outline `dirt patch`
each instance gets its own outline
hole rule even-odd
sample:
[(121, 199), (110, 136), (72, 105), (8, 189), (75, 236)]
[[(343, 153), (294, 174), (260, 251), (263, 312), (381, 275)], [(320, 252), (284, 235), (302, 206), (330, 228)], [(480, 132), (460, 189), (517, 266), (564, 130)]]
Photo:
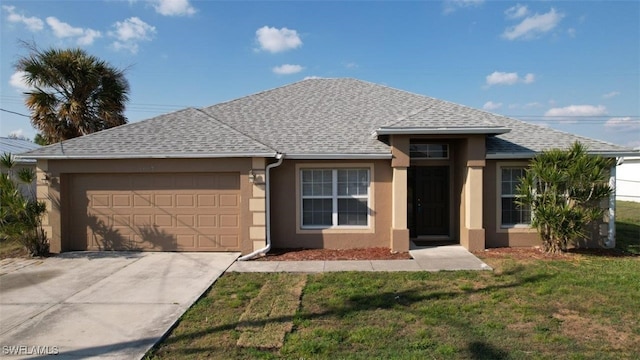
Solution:
[(242, 332), (237, 341), (237, 346), (248, 347), (254, 347), (272, 349), (282, 348), (285, 335), (293, 329), (293, 317), (299, 306), (301, 294), (306, 282), (306, 275), (287, 275), (272, 278), (264, 284), (258, 296), (252, 299), (242, 316), (235, 330)]
[(588, 318), (582, 317), (578, 312), (566, 309), (561, 309), (552, 316), (562, 322), (561, 329), (562, 333), (566, 336), (573, 338), (577, 341), (585, 343), (597, 341), (598, 342), (606, 342), (611, 347), (615, 349), (622, 349), (632, 345), (638, 340), (634, 338), (632, 342), (629, 338), (630, 334), (625, 332), (619, 331), (611, 326), (600, 324)]
[(379, 248), (343, 249), (336, 250), (330, 249), (273, 249), (264, 257), (257, 259), (259, 261), (292, 261), (315, 260), (402, 260), (411, 259), (409, 252), (391, 252), (389, 248)]

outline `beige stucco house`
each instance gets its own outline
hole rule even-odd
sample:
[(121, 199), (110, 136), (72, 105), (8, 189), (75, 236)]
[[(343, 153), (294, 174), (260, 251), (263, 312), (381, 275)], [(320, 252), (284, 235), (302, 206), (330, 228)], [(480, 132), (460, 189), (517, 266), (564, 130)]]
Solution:
[[(577, 140), (587, 145), (591, 152), (617, 158), (628, 149), (428, 97), (353, 79), (310, 79), (202, 109), (190, 108), (44, 147), (27, 154), (38, 161), (38, 196), (48, 203), (49, 212), (45, 221), (53, 251), (126, 249), (168, 251), (239, 251), (250, 256), (274, 248), (342, 248), (387, 247), (397, 251), (408, 251), (411, 241), (427, 244), (431, 241), (458, 243), (471, 250), (505, 246), (530, 246), (538, 243), (537, 233), (529, 227), (530, 213), (514, 205), (514, 188), (529, 159), (542, 150), (570, 145)], [(611, 235), (605, 222), (593, 241), (610, 244)]]

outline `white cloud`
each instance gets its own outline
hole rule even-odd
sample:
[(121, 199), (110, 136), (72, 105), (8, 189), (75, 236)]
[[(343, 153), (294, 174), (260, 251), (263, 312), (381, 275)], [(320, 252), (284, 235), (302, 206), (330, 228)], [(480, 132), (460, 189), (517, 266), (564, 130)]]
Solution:
[(87, 28), (88, 29), (84, 29), (79, 27), (74, 27), (67, 23), (63, 22), (58, 19), (54, 17), (47, 17), (46, 21), (53, 31), (54, 35), (59, 38), (65, 38), (69, 37), (73, 38), (77, 38), (77, 45), (91, 45), (96, 38), (100, 38), (102, 35), (99, 31)]
[(444, 8), (443, 9), (443, 14), (448, 14), (456, 11), (456, 10), (464, 8), (477, 7), (483, 4), (485, 0), (445, 0), (443, 4)]
[(84, 32), (82, 28), (73, 27), (67, 23), (61, 21), (54, 17), (47, 17), (46, 21), (53, 31), (55, 36), (59, 38), (72, 37), (76, 37), (83, 36)]
[(615, 97), (621, 94), (617, 91), (612, 91), (608, 93), (602, 95), (603, 98), (608, 99)]
[(538, 108), (544, 106), (540, 103), (538, 102), (530, 102), (524, 105), (525, 110), (526, 109), (533, 108)]
[(303, 80), (318, 79), (322, 79), (322, 77), (316, 76), (307, 76), (303, 78)]
[(576, 34), (576, 29), (574, 28), (570, 28), (567, 30), (567, 34), (572, 38), (575, 38)]
[(490, 111), (495, 110), (501, 108), (503, 104), (501, 103), (495, 103), (492, 101), (488, 101), (483, 105), (483, 109)]
[(528, 13), (528, 7), (524, 5), (518, 4), (512, 7), (511, 7), (505, 11), (505, 14), (507, 18), (512, 19), (516, 19), (521, 18), (527, 15)]
[(280, 52), (301, 47), (302, 42), (296, 30), (285, 28), (278, 29), (273, 27), (264, 26), (256, 31), (257, 40), (261, 49), (274, 53)]
[(299, 65), (285, 64), (284, 65), (278, 66), (273, 68), (272, 71), (277, 74), (283, 75), (294, 74), (299, 72), (303, 70), (303, 67)]
[(43, 22), (40, 18), (34, 17), (27, 17), (23, 15), (19, 14), (15, 12), (15, 6), (9, 6), (3, 5), (2, 8), (9, 13), (7, 17), (7, 21), (14, 23), (21, 23), (25, 25), (30, 31), (34, 32), (43, 30), (44, 26)]
[(13, 87), (18, 91), (21, 92), (29, 91), (32, 87), (28, 86), (24, 78), (26, 74), (26, 72), (22, 71), (15, 71), (11, 76), (9, 82), (9, 84)]
[(556, 12), (556, 11), (553, 7), (549, 12), (541, 15), (537, 14), (527, 17), (523, 20), (518, 25), (507, 28), (501, 36), (509, 40), (515, 40), (520, 38), (525, 39), (531, 39), (536, 37), (551, 30), (557, 26), (564, 16), (564, 14)]
[(120, 22), (116, 22), (113, 26), (116, 30), (108, 32), (110, 36), (116, 38), (116, 41), (111, 45), (117, 50), (123, 49), (128, 50), (132, 53), (137, 53), (139, 47), (138, 44), (139, 41), (151, 41), (156, 32), (156, 28), (146, 23), (137, 17), (132, 17)]
[(496, 71), (486, 77), (486, 84), (490, 86), (493, 85), (512, 85), (517, 83), (519, 77), (517, 73), (512, 73), (500, 72)]
[(343, 65), (345, 66), (345, 67), (349, 69), (355, 69), (359, 67), (360, 66), (356, 63), (354, 62), (350, 62)]
[(526, 84), (532, 84), (535, 80), (535, 75), (531, 73), (527, 73), (522, 79), (516, 72), (511, 72), (511, 73), (495, 71), (486, 77), (486, 86), (499, 85), (513, 85), (519, 82)]
[(196, 13), (196, 9), (190, 4), (189, 0), (152, 0), (153, 6), (157, 13), (166, 16), (185, 16), (192, 15)]
[(578, 117), (601, 116), (607, 113), (606, 107), (601, 105), (596, 106), (590, 105), (571, 105), (566, 107), (556, 108), (552, 108), (548, 110), (545, 114), (546, 117)]
[(612, 130), (625, 131), (634, 131), (640, 129), (640, 119), (634, 119), (630, 117), (615, 117), (610, 119), (605, 123), (605, 127)]
[(535, 75), (531, 73), (527, 73), (523, 79), (521, 80), (526, 84), (530, 84), (534, 82), (535, 80)]
[(9, 133), (9, 137), (14, 138), (21, 139), (25, 139), (24, 130), (20, 128), (21, 129), (14, 130)]
[(84, 35), (78, 38), (77, 43), (82, 46), (87, 45), (91, 45), (97, 37), (98, 38), (103, 37), (100, 31), (89, 29), (84, 30)]

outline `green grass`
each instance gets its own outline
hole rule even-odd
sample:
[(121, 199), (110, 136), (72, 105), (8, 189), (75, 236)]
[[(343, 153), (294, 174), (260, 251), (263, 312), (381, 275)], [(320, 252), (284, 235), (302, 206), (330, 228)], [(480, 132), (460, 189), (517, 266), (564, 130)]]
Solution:
[[(278, 276), (300, 276), (293, 274), (226, 273), (207, 294), (186, 313), (173, 331), (147, 358), (152, 359), (199, 358), (250, 359), (256, 358), (319, 359), (329, 358), (344, 359), (388, 358), (393, 359), (547, 359), (564, 358), (633, 359), (640, 353), (640, 318), (637, 313), (640, 296), (640, 257), (607, 257), (592, 255), (577, 255), (564, 260), (516, 260), (508, 258), (494, 258), (484, 259), (496, 270), (492, 272), (456, 272), (360, 273), (356, 272), (309, 274), (302, 295), (300, 306), (293, 318), (293, 330), (286, 336), (280, 349), (245, 348), (236, 346), (239, 335), (237, 327), (252, 298), (256, 297), (268, 279)], [(291, 316), (270, 319), (275, 323), (291, 321)]]
[(616, 201), (616, 247), (626, 252), (636, 254), (640, 254), (640, 203), (625, 201)]

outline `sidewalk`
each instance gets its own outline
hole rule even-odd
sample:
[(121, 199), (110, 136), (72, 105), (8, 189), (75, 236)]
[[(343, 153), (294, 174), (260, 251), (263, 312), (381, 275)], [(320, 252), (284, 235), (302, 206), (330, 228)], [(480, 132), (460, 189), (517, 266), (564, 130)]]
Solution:
[(428, 271), (433, 272), (445, 270), (449, 271), (456, 270), (493, 270), (490, 267), (460, 245), (448, 245), (410, 250), (412, 260), (345, 260), (323, 261), (237, 261), (226, 271), (233, 272), (294, 272), (313, 273), (343, 271), (380, 271), (384, 272), (405, 271)]

